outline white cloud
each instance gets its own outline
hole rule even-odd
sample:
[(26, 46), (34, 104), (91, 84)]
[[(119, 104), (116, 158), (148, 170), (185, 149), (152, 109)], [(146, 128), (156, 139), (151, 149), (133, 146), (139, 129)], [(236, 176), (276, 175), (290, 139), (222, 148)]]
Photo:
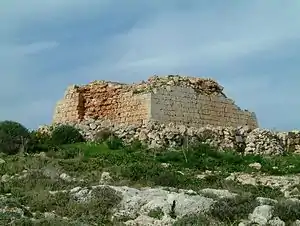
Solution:
[(119, 63), (120, 67), (123, 69), (127, 67), (132, 70), (139, 68), (173, 68), (178, 65), (187, 66), (195, 64), (199, 64), (205, 66), (215, 64), (229, 63), (232, 61), (242, 57), (272, 48), (294, 38), (300, 38), (300, 14), (296, 13), (296, 7), (299, 13), (300, 8), (299, 4), (293, 5), (287, 4), (286, 9), (279, 4), (266, 5), (260, 1), (262, 4), (247, 4), (247, 10), (240, 11), (236, 8), (226, 15), (224, 11), (214, 11), (202, 14), (199, 8), (192, 11), (179, 11), (171, 13), (163, 13), (151, 19), (146, 23), (138, 27), (119, 37), (118, 42), (122, 42), (128, 49)]

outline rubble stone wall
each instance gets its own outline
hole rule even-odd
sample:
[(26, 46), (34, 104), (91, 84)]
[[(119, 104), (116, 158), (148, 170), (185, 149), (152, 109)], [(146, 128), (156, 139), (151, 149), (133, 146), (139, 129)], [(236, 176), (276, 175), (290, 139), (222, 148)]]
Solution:
[(97, 84), (93, 83), (85, 86), (79, 87), (73, 86), (68, 89), (65, 94), (64, 99), (58, 102), (54, 113), (53, 122), (56, 123), (79, 122), (87, 118), (92, 118), (96, 119), (100, 118), (109, 120), (116, 123), (137, 124), (145, 123), (145, 120), (149, 119), (149, 108), (151, 95), (148, 93), (144, 93), (133, 95), (132, 91), (128, 91), (118, 84), (101, 83)]
[[(93, 141), (97, 137), (97, 133), (105, 129), (109, 129), (116, 135), (127, 143), (129, 143), (136, 139), (141, 141), (146, 144), (151, 148), (162, 147), (180, 147), (184, 144), (191, 144), (195, 142), (203, 142), (215, 147), (221, 151), (226, 149), (235, 150), (239, 152), (247, 154), (268, 155), (278, 155), (283, 154), (289, 151), (297, 153), (300, 153), (300, 131), (284, 132), (276, 132), (260, 128), (252, 129), (248, 126), (238, 127), (219, 127), (207, 126), (199, 128), (191, 127), (183, 125), (176, 125), (172, 123), (168, 124), (164, 124), (156, 122), (149, 122), (141, 125), (137, 125), (115, 124), (106, 120), (101, 120), (87, 119), (77, 123), (67, 123), (79, 129), (84, 137), (89, 141)], [(53, 124), (49, 126), (41, 126), (38, 131), (48, 133), (59, 124)]]
[(168, 87), (168, 89), (160, 89), (151, 95), (151, 115), (154, 120), (159, 122), (166, 123), (174, 122), (173, 123), (186, 125), (194, 127), (202, 127), (206, 125), (219, 126), (231, 126), (235, 127), (243, 125), (248, 125), (252, 128), (257, 128), (258, 125), (256, 117), (254, 113), (248, 111), (244, 111), (238, 108), (231, 99), (226, 98), (221, 95), (205, 95), (196, 93), (192, 88), (188, 87)]
[(53, 123), (80, 122), (87, 118), (100, 119), (106, 119), (116, 123), (121, 123), (138, 125), (146, 122), (153, 121), (164, 123), (172, 123), (197, 127), (201, 127), (206, 125), (219, 126), (240, 126), (247, 125), (252, 128), (257, 128), (258, 124), (255, 114), (250, 112), (239, 109), (232, 100), (226, 97), (223, 93), (223, 88), (216, 82), (211, 79), (207, 79), (190, 77), (169, 75), (164, 77), (152, 76), (145, 82), (130, 85), (112, 82), (102, 81), (93, 82), (83, 86), (72, 86), (68, 88), (63, 99), (58, 102), (55, 111), (53, 119)]

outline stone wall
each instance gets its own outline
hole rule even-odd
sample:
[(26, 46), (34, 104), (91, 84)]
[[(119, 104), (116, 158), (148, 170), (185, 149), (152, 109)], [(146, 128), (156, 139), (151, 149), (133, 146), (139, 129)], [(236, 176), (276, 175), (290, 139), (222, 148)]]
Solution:
[(63, 99), (58, 102), (55, 111), (53, 119), (53, 123), (79, 122), (87, 118), (92, 118), (96, 119), (100, 118), (109, 120), (116, 123), (136, 124), (140, 124), (149, 118), (150, 94), (146, 93), (135, 94), (124, 85), (116, 83), (98, 82), (94, 82), (87, 85), (79, 87), (77, 86), (72, 86), (68, 88)]
[(173, 87), (168, 87), (168, 89), (160, 89), (151, 95), (151, 113), (152, 119), (162, 123), (168, 123), (172, 122), (179, 124), (188, 125), (194, 127), (201, 127), (206, 125), (219, 126), (231, 126), (235, 127), (243, 125), (248, 125), (252, 128), (257, 128), (258, 126), (255, 114), (251, 112), (242, 110), (237, 107), (232, 100), (220, 95), (207, 95), (197, 94), (194, 89), (187, 87), (180, 87), (177, 86)]
[(116, 123), (124, 123), (138, 125), (145, 122), (154, 121), (161, 123), (167, 123), (171, 122), (180, 125), (187, 125), (195, 127), (201, 127), (206, 125), (221, 126), (236, 126), (247, 125), (253, 128), (259, 127), (257, 121), (255, 114), (250, 112), (241, 110), (233, 101), (225, 96), (223, 92), (223, 88), (217, 83), (210, 79), (197, 78), (181, 76), (171, 76), (160, 77), (156, 76), (151, 77), (145, 82), (129, 85), (103, 81), (93, 82), (87, 85), (81, 86), (72, 86), (68, 88), (63, 99), (58, 102), (55, 111), (53, 119), (53, 123), (76, 122), (80, 122), (87, 118), (100, 119), (106, 119)]
[[(162, 147), (166, 148), (171, 147), (182, 147), (183, 144), (192, 144), (195, 142), (203, 142), (215, 147), (221, 151), (226, 149), (235, 150), (242, 153), (249, 154), (278, 155), (290, 151), (300, 153), (300, 131), (286, 132), (275, 132), (268, 130), (257, 128), (252, 130), (249, 126), (239, 127), (219, 127), (207, 126), (199, 128), (184, 126), (185, 125), (166, 124), (151, 122), (140, 125), (115, 124), (106, 120), (101, 120), (87, 119), (77, 123), (67, 123), (78, 128), (87, 140), (92, 141), (97, 137), (97, 133), (105, 129), (109, 129), (111, 131), (117, 136), (125, 141), (125, 143), (129, 143), (136, 139), (141, 141), (146, 144), (151, 148), (158, 148)], [(39, 128), (39, 131), (49, 133), (58, 124), (54, 124), (50, 126), (43, 126)]]

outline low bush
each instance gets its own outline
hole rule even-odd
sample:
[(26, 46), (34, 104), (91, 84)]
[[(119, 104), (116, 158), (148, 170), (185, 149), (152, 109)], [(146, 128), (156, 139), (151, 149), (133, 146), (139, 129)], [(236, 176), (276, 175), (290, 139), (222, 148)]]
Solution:
[(123, 147), (124, 145), (123, 146), (123, 141), (119, 138), (116, 136), (110, 136), (105, 142), (107, 146), (110, 150), (117, 150)]
[(121, 169), (121, 176), (125, 178), (135, 182), (136, 181), (144, 180), (145, 182), (147, 179), (147, 174), (149, 165), (153, 165), (150, 162), (148, 166), (142, 163), (137, 162), (135, 163), (129, 163)]
[(282, 220), (286, 222), (292, 222), (297, 220), (300, 219), (300, 202), (297, 200), (286, 200), (278, 202), (274, 207), (274, 210), (273, 215), (278, 217)]
[(59, 157), (61, 157), (63, 159), (72, 159), (80, 155), (81, 153), (82, 155), (82, 150), (78, 147), (65, 147), (60, 150), (60, 154)]
[(34, 143), (38, 144), (42, 144), (51, 143), (51, 135), (47, 133), (42, 133), (38, 131), (32, 131), (30, 135), (31, 135), (31, 139)]
[(249, 214), (252, 213), (256, 206), (258, 205), (254, 198), (251, 196), (244, 197), (238, 196), (239, 197), (231, 198), (224, 198), (219, 200), (215, 203), (214, 204), (210, 212), (211, 215), (221, 221), (226, 222), (234, 222), (248, 217)]
[(141, 150), (145, 148), (146, 148), (144, 144), (139, 140), (138, 139), (134, 139), (129, 145), (126, 146), (129, 146), (125, 149), (128, 151), (136, 151)]
[(157, 207), (149, 211), (148, 215), (149, 217), (161, 220), (163, 218), (164, 214), (161, 208), (159, 207)]
[(39, 131), (32, 131), (30, 134), (30, 138), (31, 138), (29, 143), (28, 152), (34, 153), (43, 151), (45, 152), (56, 149), (55, 148), (55, 146), (52, 142), (52, 140), (50, 134), (38, 132)]
[[(109, 187), (99, 187), (92, 190), (91, 199), (86, 202), (78, 202), (71, 196), (67, 193), (60, 192), (52, 195), (46, 192), (37, 194), (31, 194), (35, 196), (33, 196), (30, 205), (33, 211), (48, 212), (55, 211), (59, 216), (70, 217), (77, 219), (83, 222), (90, 223), (87, 225), (110, 225), (110, 216), (113, 208), (114, 208), (119, 204), (122, 199), (120, 195), (114, 190)], [(94, 224), (97, 222), (99, 224)]]
[[(181, 187), (187, 184), (187, 180), (184, 176), (177, 172), (171, 171), (165, 169), (163, 170), (158, 171), (158, 173), (154, 173), (151, 177), (150, 180), (154, 182), (154, 184), (158, 186), (173, 187)], [(160, 169), (158, 168), (157, 168), (158, 170)]]
[(207, 216), (203, 215), (198, 215), (192, 214), (194, 215), (187, 215), (178, 220), (174, 223), (174, 226), (200, 226), (198, 225), (204, 226), (208, 226), (215, 225), (217, 226), (221, 224), (214, 223), (216, 224), (212, 224), (212, 219), (209, 219)]
[(118, 192), (111, 188), (107, 186), (103, 186), (105, 187), (100, 187), (93, 189), (92, 194), (92, 202), (99, 208), (94, 212), (96, 213), (104, 215), (108, 215), (110, 211), (111, 210), (117, 206), (122, 200), (121, 194), (118, 193)]
[(19, 123), (14, 121), (9, 121), (8, 120), (0, 122), (0, 151), (5, 153), (8, 154), (15, 154), (19, 152), (20, 151), (27, 151), (28, 145), (30, 141), (30, 133), (26, 127)]
[(85, 141), (82, 135), (79, 131), (79, 130), (72, 126), (68, 125), (61, 125), (53, 129), (51, 139), (53, 143), (54, 144), (59, 145), (68, 144), (72, 144), (76, 143), (83, 142)]
[(181, 187), (186, 184), (186, 180), (185, 176), (184, 176), (179, 173), (169, 169), (166, 169), (159, 165), (150, 162), (146, 163), (135, 162), (133, 163), (129, 163), (121, 169), (121, 176), (134, 182), (149, 182), (154, 185), (158, 186), (175, 187)]

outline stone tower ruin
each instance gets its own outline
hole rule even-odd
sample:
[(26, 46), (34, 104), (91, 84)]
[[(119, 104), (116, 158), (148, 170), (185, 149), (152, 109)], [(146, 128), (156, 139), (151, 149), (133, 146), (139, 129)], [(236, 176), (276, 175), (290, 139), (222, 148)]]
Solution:
[(211, 79), (207, 79), (181, 76), (175, 75), (170, 75), (164, 77), (152, 76), (149, 79), (138, 84), (126, 84), (104, 81), (96, 81), (83, 86), (70, 86), (66, 91), (63, 99), (58, 102), (56, 106), (53, 118), (53, 123), (58, 123), (79, 122), (88, 118), (99, 119), (107, 119), (114, 123), (139, 124), (154, 121), (162, 123), (171, 123), (196, 127), (202, 127), (206, 125), (232, 127), (247, 125), (252, 128), (258, 128), (258, 123), (255, 113), (246, 110), (242, 110), (234, 104), (234, 101), (226, 97), (223, 93), (223, 88), (218, 83)]

